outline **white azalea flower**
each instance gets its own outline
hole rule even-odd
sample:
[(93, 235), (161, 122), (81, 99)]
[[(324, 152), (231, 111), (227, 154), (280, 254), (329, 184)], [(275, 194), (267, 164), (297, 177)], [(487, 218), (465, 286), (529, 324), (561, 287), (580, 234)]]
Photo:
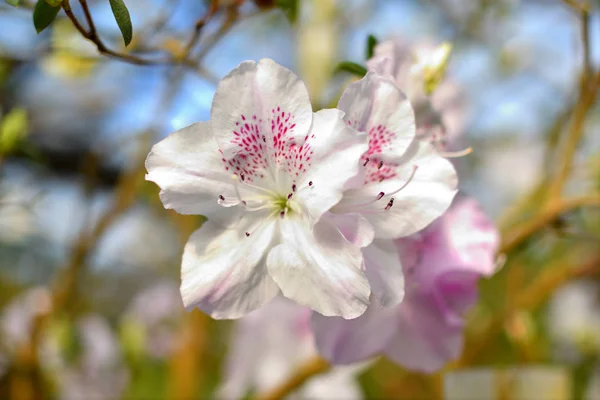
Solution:
[(162, 189), (160, 195), (165, 207), (186, 214), (203, 214), (209, 219), (188, 241), (183, 254), (181, 294), (186, 308), (198, 307), (216, 318), (236, 318), (260, 307), (281, 291), (283, 295), (328, 316), (356, 317), (363, 313), (369, 302), (370, 287), (362, 269), (363, 260), (360, 248), (347, 240), (328, 218), (319, 218), (342, 199), (342, 194), (360, 170), (359, 158), (368, 148), (366, 135), (351, 128), (343, 121), (344, 113), (338, 110), (323, 110), (313, 114), (306, 87), (294, 73), (269, 60), (243, 62), (219, 83), (213, 100), (210, 122), (197, 123), (176, 132), (154, 146), (147, 159), (148, 179), (157, 183)]
[(348, 86), (337, 106), (346, 113), (345, 118), (348, 125), (369, 135), (369, 148), (361, 157), (362, 172), (361, 180), (355, 187), (345, 191), (342, 200), (332, 208), (334, 224), (340, 228), (347, 239), (362, 247), (369, 246), (364, 249), (365, 271), (374, 294), (384, 306), (391, 306), (401, 302), (404, 291), (404, 283), (401, 266), (394, 247), (387, 240), (410, 235), (424, 228), (446, 211), (450, 205), (457, 191), (457, 176), (452, 164), (438, 153), (434, 146), (415, 137), (415, 120), (413, 110), (409, 102), (393, 80), (370, 71), (365, 78)]

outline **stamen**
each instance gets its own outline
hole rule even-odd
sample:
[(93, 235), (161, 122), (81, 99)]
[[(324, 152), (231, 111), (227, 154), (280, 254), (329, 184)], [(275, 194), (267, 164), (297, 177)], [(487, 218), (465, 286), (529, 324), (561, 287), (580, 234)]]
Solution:
[(377, 197), (377, 200), (380, 200), (385, 194), (384, 192), (380, 192)]
[(288, 200), (292, 198), (293, 194), (294, 193), (289, 193), (287, 197)]
[(292, 191), (295, 192), (296, 190), (296, 184), (293, 184), (292, 187)]
[(394, 198), (391, 198), (386, 206), (384, 210), (387, 211), (392, 207), (394, 202)]
[(394, 191), (390, 193), (387, 194), (391, 196), (401, 191), (402, 190), (411, 182), (415, 175), (418, 168), (418, 166), (416, 165), (414, 165), (411, 174), (407, 180), (401, 187)]
[(266, 138), (263, 134), (262, 139), (265, 144), (266, 142)]
[[(232, 179), (236, 182), (234, 185), (236, 192), (239, 192), (239, 189), (237, 187), (237, 183), (238, 183), (240, 179), (241, 181), (244, 185), (254, 189), (268, 194), (271, 196), (277, 196), (277, 194), (276, 193), (272, 191), (252, 184), (246, 181), (245, 180), (245, 176), (242, 172), (239, 178), (237, 174), (232, 174)], [(241, 201), (241, 195), (240, 197), (239, 195), (240, 199)]]
[(245, 232), (245, 236), (248, 237), (250, 236), (250, 233), (249, 232)]
[(280, 213), (280, 217), (283, 218), (285, 217), (285, 210), (282, 210)]
[(467, 155), (472, 153), (473, 151), (472, 147), (469, 147), (463, 150), (452, 152), (439, 152), (439, 153), (442, 157), (449, 158), (459, 158)]
[(225, 197), (222, 195), (217, 196), (219, 197), (219, 200), (224, 201), (225, 201)]
[(377, 168), (380, 169), (383, 167), (384, 163), (385, 162), (381, 161), (380, 162)]
[(313, 186), (313, 182), (311, 181), (309, 181), (308, 185), (312, 187)]
[(364, 161), (363, 167), (365, 167), (368, 163), (370, 160), (369, 158), (366, 158), (365, 163)]

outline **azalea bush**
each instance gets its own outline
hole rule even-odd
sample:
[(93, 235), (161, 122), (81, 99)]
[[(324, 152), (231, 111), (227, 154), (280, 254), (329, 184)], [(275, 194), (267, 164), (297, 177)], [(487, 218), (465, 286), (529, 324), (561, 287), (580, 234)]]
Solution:
[(0, 397), (13, 399), (382, 398), (525, 398), (600, 399), (600, 174), (597, 107), (600, 79), (599, 6), (586, 0), (486, 1), (177, 0), (8, 0), (0, 9), (0, 169)]

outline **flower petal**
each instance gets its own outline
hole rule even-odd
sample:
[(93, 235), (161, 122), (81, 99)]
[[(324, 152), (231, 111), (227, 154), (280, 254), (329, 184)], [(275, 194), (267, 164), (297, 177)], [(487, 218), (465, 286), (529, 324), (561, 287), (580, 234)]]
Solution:
[(439, 313), (431, 312), (436, 309), (435, 304), (431, 304), (434, 300), (429, 297), (419, 297), (414, 299), (406, 299), (400, 306), (397, 325), (398, 331), (391, 341), (387, 344), (384, 352), (389, 358), (407, 368), (427, 372), (431, 372), (442, 367), (445, 363), (458, 357), (462, 349), (462, 326), (447, 324), (445, 318)]
[(368, 246), (373, 241), (374, 235), (374, 229), (367, 219), (357, 213), (341, 214), (327, 213), (323, 216), (340, 231), (348, 241), (357, 246), (362, 248)]
[[(253, 153), (255, 158), (260, 158), (259, 146), (273, 150), (282, 144), (290, 142), (302, 143), (312, 124), (312, 109), (307, 89), (303, 82), (291, 71), (268, 59), (262, 59), (257, 63), (250, 61), (243, 62), (220, 81), (215, 93), (211, 110), (211, 120), (217, 143), (227, 156)], [(270, 163), (269, 158), (262, 160)]]
[(324, 315), (331, 316), (341, 316), (345, 318), (355, 318), (364, 312), (369, 302), (370, 291), (367, 279), (361, 270), (363, 259), (359, 248), (349, 243), (339, 231), (326, 220), (319, 221), (312, 230), (308, 222), (286, 218), (281, 221), (282, 244), (271, 250), (267, 260), (269, 274), (279, 286), (283, 295)]
[(266, 221), (257, 223), (255, 219), (242, 218), (236, 226), (227, 229), (207, 221), (200, 229), (193, 233), (185, 247), (183, 256), (181, 292), (184, 304), (188, 310), (196, 306), (217, 319), (231, 319), (240, 317), (263, 305), (278, 293), (277, 286), (268, 275), (265, 262), (267, 252), (273, 241), (276, 221)]
[(382, 192), (386, 195), (378, 201), (372, 203), (367, 207), (363, 207), (361, 213), (374, 225), (376, 238), (397, 238), (412, 234), (422, 229), (444, 213), (451, 203), (456, 193), (457, 179), (456, 173), (451, 163), (439, 155), (432, 145), (415, 140), (399, 164), (394, 166), (390, 176), (380, 182), (376, 181), (368, 183), (359, 189), (352, 189), (344, 193), (344, 199), (333, 208), (331, 212), (344, 213), (357, 207), (353, 206), (377, 198)]
[(362, 79), (349, 85), (343, 94), (338, 104), (338, 108), (346, 112), (345, 119), (349, 125), (360, 131), (369, 133), (369, 149), (365, 156), (372, 161), (375, 159), (391, 162), (399, 160), (411, 143), (415, 135), (415, 120), (413, 110), (407, 98), (391, 79), (370, 72)]
[(229, 197), (233, 196), (233, 190), (231, 174), (223, 167), (220, 154), (208, 122), (204, 122), (191, 125), (173, 133), (158, 143), (154, 145), (146, 160), (146, 167), (148, 171), (146, 179), (154, 182), (161, 188), (160, 197), (166, 209), (173, 209), (182, 214), (197, 214), (231, 216), (233, 212), (224, 208), (218, 204), (218, 195)]
[(404, 276), (400, 259), (395, 244), (389, 240), (376, 240), (369, 246), (362, 250), (365, 261), (365, 273), (369, 281), (373, 295), (377, 298), (383, 307), (391, 307), (400, 303), (404, 297)]
[(318, 352), (333, 364), (348, 364), (365, 360), (382, 352), (396, 331), (397, 310), (390, 308), (385, 309), (373, 298), (366, 312), (356, 319), (348, 320), (337, 317), (326, 317), (314, 312), (311, 320)]
[(348, 181), (359, 174), (360, 169), (359, 158), (367, 150), (367, 136), (347, 126), (343, 121), (343, 112), (336, 109), (325, 109), (314, 114), (312, 131), (306, 141), (305, 146), (309, 146), (311, 151), (310, 161), (310, 167), (299, 175), (297, 186), (299, 190), (295, 195), (307, 210), (314, 220), (318, 220), (323, 213), (327, 211), (343, 197), (343, 190)]

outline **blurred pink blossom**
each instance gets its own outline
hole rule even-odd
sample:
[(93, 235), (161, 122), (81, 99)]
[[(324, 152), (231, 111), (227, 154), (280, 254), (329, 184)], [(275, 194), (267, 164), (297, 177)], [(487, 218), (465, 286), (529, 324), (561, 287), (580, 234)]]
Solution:
[[(268, 390), (281, 383), (298, 367), (316, 354), (313, 335), (310, 326), (310, 309), (298, 305), (282, 297), (276, 297), (271, 302), (236, 322), (232, 335), (232, 341), (226, 364), (224, 383), (219, 390), (218, 397), (225, 399), (240, 399), (251, 390), (260, 392)], [(339, 367), (326, 374), (313, 378), (296, 394), (291, 398), (333, 398), (356, 399), (362, 398), (361, 389), (353, 377), (364, 368), (364, 365)]]
[(376, 46), (373, 57), (367, 61), (368, 69), (384, 76), (391, 76), (397, 84), (407, 95), (414, 109), (417, 127), (417, 136), (426, 137), (444, 147), (447, 143), (450, 148), (465, 128), (468, 117), (468, 109), (464, 94), (457, 82), (447, 77), (442, 77), (434, 91), (429, 96), (426, 92), (426, 69), (433, 64), (444, 63), (443, 56), (444, 44), (437, 46), (428, 41), (422, 41), (414, 44), (410, 44), (399, 40), (391, 40), (380, 43)]
[(480, 278), (492, 275), (495, 271), (495, 255), (499, 242), (499, 235), (492, 223), (480, 209), (475, 200), (462, 198), (456, 200), (449, 211), (423, 231), (410, 237), (396, 240), (395, 244), (402, 267), (406, 284), (404, 301), (399, 305), (391, 308), (384, 308), (374, 302), (363, 316), (353, 320), (345, 320), (313, 314), (312, 319), (318, 350), (324, 357), (337, 364), (347, 364), (367, 359), (378, 354), (383, 354), (407, 368), (424, 371), (432, 371), (441, 367), (446, 362), (459, 356), (462, 348), (462, 335), (465, 313), (477, 300), (477, 283)]

